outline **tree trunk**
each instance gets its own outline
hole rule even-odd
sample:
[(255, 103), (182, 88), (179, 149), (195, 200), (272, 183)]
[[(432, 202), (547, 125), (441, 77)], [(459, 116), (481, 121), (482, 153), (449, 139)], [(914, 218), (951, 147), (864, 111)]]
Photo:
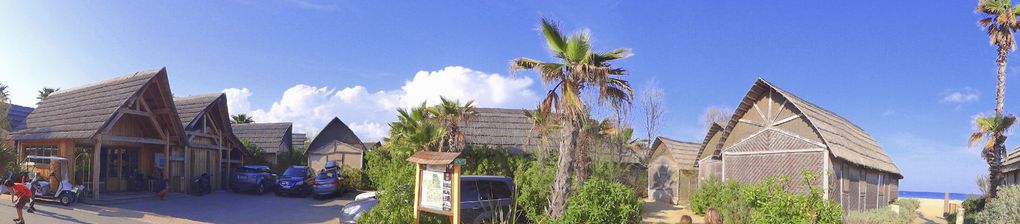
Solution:
[(1000, 136), (995, 139), (995, 144), (990, 152), (992, 155), (986, 155), (986, 161), (989, 165), (988, 193), (985, 198), (986, 203), (991, 201), (991, 199), (996, 197), (998, 188), (1002, 181), (1002, 173), (1001, 173), (1003, 162), (1002, 160), (1006, 150), (1004, 144), (1006, 137), (1004, 136)]
[(576, 149), (576, 160), (574, 164), (577, 178), (576, 182), (577, 182), (576, 186), (581, 187), (587, 181), (591, 174), (590, 167), (591, 160), (589, 155), (589, 151), (592, 147), (591, 146), (592, 142), (581, 142), (582, 146), (575, 147)]
[(996, 115), (1001, 115), (1005, 112), (1003, 111), (1004, 103), (1004, 93), (1005, 89), (1006, 73), (1006, 69), (1008, 57), (1008, 49), (999, 47), (998, 57), (996, 61), (998, 66), (998, 77), (996, 96), (996, 104), (995, 111)]
[(577, 145), (577, 139), (579, 131), (579, 125), (569, 119), (564, 119), (559, 148), (556, 177), (554, 181), (553, 191), (551, 197), (548, 211), (551, 218), (556, 219), (560, 218), (565, 210), (567, 198), (570, 192), (571, 185), (570, 181), (573, 169), (574, 156)]

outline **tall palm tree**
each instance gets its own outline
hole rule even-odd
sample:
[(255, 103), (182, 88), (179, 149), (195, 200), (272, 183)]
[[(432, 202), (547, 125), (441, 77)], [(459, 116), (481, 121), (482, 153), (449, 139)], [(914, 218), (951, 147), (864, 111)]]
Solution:
[[(989, 201), (997, 195), (997, 188), (1000, 184), (1002, 177), (1000, 173), (1003, 157), (1006, 153), (1004, 145), (1006, 137), (1003, 133), (1014, 123), (1013, 115), (1006, 115), (1003, 110), (1007, 60), (1009, 52), (1016, 50), (1016, 41), (1013, 33), (1018, 29), (1017, 15), (1020, 15), (1020, 8), (1013, 5), (1010, 0), (980, 0), (975, 11), (984, 15), (978, 22), (981, 27), (986, 30), (990, 39), (990, 44), (996, 46), (998, 51), (996, 62), (998, 66), (995, 112), (994, 116), (978, 118), (978, 128), (980, 135), (989, 138), (981, 153), (989, 165), (989, 193), (985, 199)], [(971, 138), (971, 142), (975, 141), (974, 136), (980, 136), (976, 132)]]
[(478, 113), (474, 106), (474, 101), (469, 101), (462, 105), (459, 101), (451, 100), (441, 96), (441, 103), (431, 108), (430, 111), (434, 117), (446, 130), (446, 135), (445, 140), (440, 147), (441, 150), (454, 151), (459, 151), (464, 147), (465, 141), (465, 137), (459, 126), (465, 123), (476, 117)]
[(40, 102), (44, 100), (53, 93), (60, 90), (58, 89), (60, 88), (52, 88), (44, 87), (42, 90), (38, 91), (39, 96), (38, 94), (37, 98)]
[(550, 21), (543, 18), (541, 22), (542, 31), (546, 39), (547, 46), (558, 62), (546, 62), (529, 58), (519, 58), (512, 61), (510, 66), (512, 71), (532, 70), (537, 72), (546, 85), (551, 87), (539, 107), (541, 114), (557, 113), (561, 117), (561, 134), (556, 174), (550, 204), (549, 213), (552, 218), (559, 218), (565, 210), (566, 199), (570, 191), (574, 159), (581, 122), (588, 117), (588, 106), (583, 98), (586, 93), (596, 94), (600, 104), (605, 103), (617, 105), (630, 103), (633, 94), (628, 82), (617, 77), (627, 74), (624, 69), (613, 67), (610, 62), (630, 56), (629, 49), (618, 49), (602, 53), (593, 51), (588, 31), (584, 30), (567, 37), (562, 34), (557, 26)]
[[(440, 151), (444, 141), (447, 132), (443, 126), (439, 124), (424, 102), (419, 105), (410, 109), (411, 110), (398, 109), (398, 120), (389, 124), (391, 130), (390, 137), (385, 141), (390, 142), (403, 142), (411, 145), (410, 150), (416, 150)], [(414, 152), (404, 152), (408, 154)]]
[(254, 122), (253, 117), (249, 116), (246, 114), (237, 114), (231, 116), (232, 123), (237, 124), (245, 124), (252, 123)]
[(986, 202), (997, 196), (997, 188), (1001, 183), (1001, 172), (1003, 155), (1007, 154), (1004, 145), (1006, 139), (1005, 134), (1016, 121), (1016, 117), (1009, 115), (997, 115), (987, 117), (979, 117), (975, 119), (975, 123), (977, 131), (971, 135), (968, 142), (972, 146), (983, 139), (986, 141), (983, 145), (982, 156), (989, 165), (989, 180), (988, 193), (985, 198)]

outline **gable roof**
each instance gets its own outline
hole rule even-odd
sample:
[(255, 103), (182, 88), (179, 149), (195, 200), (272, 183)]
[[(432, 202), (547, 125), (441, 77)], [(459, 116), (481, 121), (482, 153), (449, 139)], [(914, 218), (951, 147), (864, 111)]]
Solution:
[(307, 151), (307, 153), (320, 153), (324, 150), (330, 149), (330, 147), (323, 147), (333, 144), (333, 141), (339, 141), (350, 145), (363, 151), (366, 151), (366, 149), (360, 140), (352, 130), (337, 117), (334, 117), (315, 137), (311, 142)]
[[(155, 80), (168, 84), (165, 68), (156, 68), (86, 85), (55, 92), (40, 103), (38, 107), (28, 116), (22, 129), (15, 131), (12, 135), (16, 140), (59, 139), (87, 139), (92, 137), (111, 121), (115, 113), (128, 102), (131, 98), (139, 93), (145, 85)], [(163, 91), (170, 92), (166, 85)], [(176, 111), (171, 111), (176, 118)]]
[(22, 106), (14, 104), (7, 104), (11, 106), (10, 110), (8, 112), (7, 116), (9, 123), (9, 130), (18, 130), (22, 126), (23, 126), (25, 121), (30, 113), (34, 110), (34, 108)]
[(1003, 167), (1002, 172), (1010, 172), (1015, 170), (1020, 169), (1020, 156), (1020, 147), (1016, 147), (1012, 152), (1008, 153), (1008, 154), (1003, 163)]
[(848, 120), (832, 112), (814, 104), (778, 87), (763, 79), (759, 78), (745, 96), (725, 128), (717, 149), (721, 147), (729, 136), (729, 134), (738, 122), (737, 118), (751, 109), (757, 96), (767, 93), (772, 90), (784, 97), (794, 108), (802, 113), (810, 126), (814, 129), (833, 156), (860, 165), (902, 176), (901, 172), (877, 142), (861, 128)]
[(694, 169), (697, 159), (698, 152), (702, 145), (696, 143), (679, 141), (660, 136), (656, 138), (652, 145), (652, 149), (657, 151), (652, 154), (654, 155), (660, 150), (661, 150), (673, 159), (680, 169)]
[[(699, 147), (696, 159), (700, 160), (704, 158), (718, 154), (717, 147), (709, 147), (708, 145), (712, 138), (719, 134), (723, 130), (723, 126), (718, 122), (713, 122), (708, 131), (702, 143)], [(705, 150), (708, 149), (708, 151)]]
[(471, 145), (477, 145), (498, 148), (503, 148), (517, 153), (524, 152), (531, 153), (541, 144), (542, 140), (538, 133), (532, 133), (533, 122), (524, 114), (525, 109), (483, 108), (474, 108), (479, 113), (472, 119), (459, 127), (464, 134), (466, 144)]
[(363, 144), (366, 150), (372, 150), (381, 146), (381, 142), (377, 141), (373, 142), (363, 142)]
[(207, 94), (184, 97), (175, 97), (174, 100), (182, 125), (186, 128), (195, 122), (198, 117), (204, 112), (215, 105), (216, 101), (221, 99), (225, 100), (225, 94), (218, 93), (216, 94)]
[[(260, 123), (238, 124), (231, 124), (235, 135), (241, 140), (246, 139), (253, 144), (260, 147), (264, 153), (275, 153), (279, 151), (281, 146), (291, 137), (292, 123), (286, 122), (282, 123)], [(291, 146), (289, 142), (287, 142), (287, 147)]]

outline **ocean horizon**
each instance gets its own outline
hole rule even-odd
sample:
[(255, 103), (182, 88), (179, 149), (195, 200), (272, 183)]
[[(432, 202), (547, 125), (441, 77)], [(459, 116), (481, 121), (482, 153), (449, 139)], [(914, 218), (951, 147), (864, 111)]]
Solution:
[[(944, 199), (946, 192), (934, 192), (912, 191), (899, 191), (899, 197), (904, 198), (914, 198), (937, 199)], [(955, 193), (949, 192), (949, 198), (952, 200), (965, 200), (969, 198), (976, 197), (981, 197), (981, 195), (979, 194), (959, 193)]]

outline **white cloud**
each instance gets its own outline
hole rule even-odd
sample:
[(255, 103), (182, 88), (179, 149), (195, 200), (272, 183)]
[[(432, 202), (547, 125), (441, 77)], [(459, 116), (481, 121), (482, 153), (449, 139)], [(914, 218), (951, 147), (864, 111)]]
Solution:
[(229, 114), (233, 114), (250, 113), (250, 101), (247, 99), (253, 94), (250, 90), (246, 88), (229, 88), (221, 91), (226, 94), (227, 98)]
[(481, 72), (458, 66), (452, 66), (436, 71), (419, 71), (399, 89), (370, 92), (365, 86), (355, 86), (339, 88), (324, 86), (320, 87), (300, 84), (286, 90), (278, 101), (274, 102), (270, 108), (250, 110), (248, 98), (252, 93), (246, 89), (226, 89), (232, 112), (249, 111), (256, 122), (294, 122), (296, 132), (315, 134), (334, 117), (338, 117), (342, 120), (364, 140), (379, 140), (388, 134), (388, 123), (396, 119), (396, 108), (408, 108), (426, 101), (431, 105), (438, 103), (440, 96), (463, 101), (475, 100), (475, 106), (483, 107), (531, 108), (538, 102), (538, 96), (530, 89), (535, 80), (528, 77), (511, 77)]
[(979, 98), (980, 93), (976, 90), (970, 87), (966, 87), (962, 89), (944, 91), (941, 95), (941, 102), (946, 103), (957, 103), (957, 104), (970, 102), (977, 101)]

